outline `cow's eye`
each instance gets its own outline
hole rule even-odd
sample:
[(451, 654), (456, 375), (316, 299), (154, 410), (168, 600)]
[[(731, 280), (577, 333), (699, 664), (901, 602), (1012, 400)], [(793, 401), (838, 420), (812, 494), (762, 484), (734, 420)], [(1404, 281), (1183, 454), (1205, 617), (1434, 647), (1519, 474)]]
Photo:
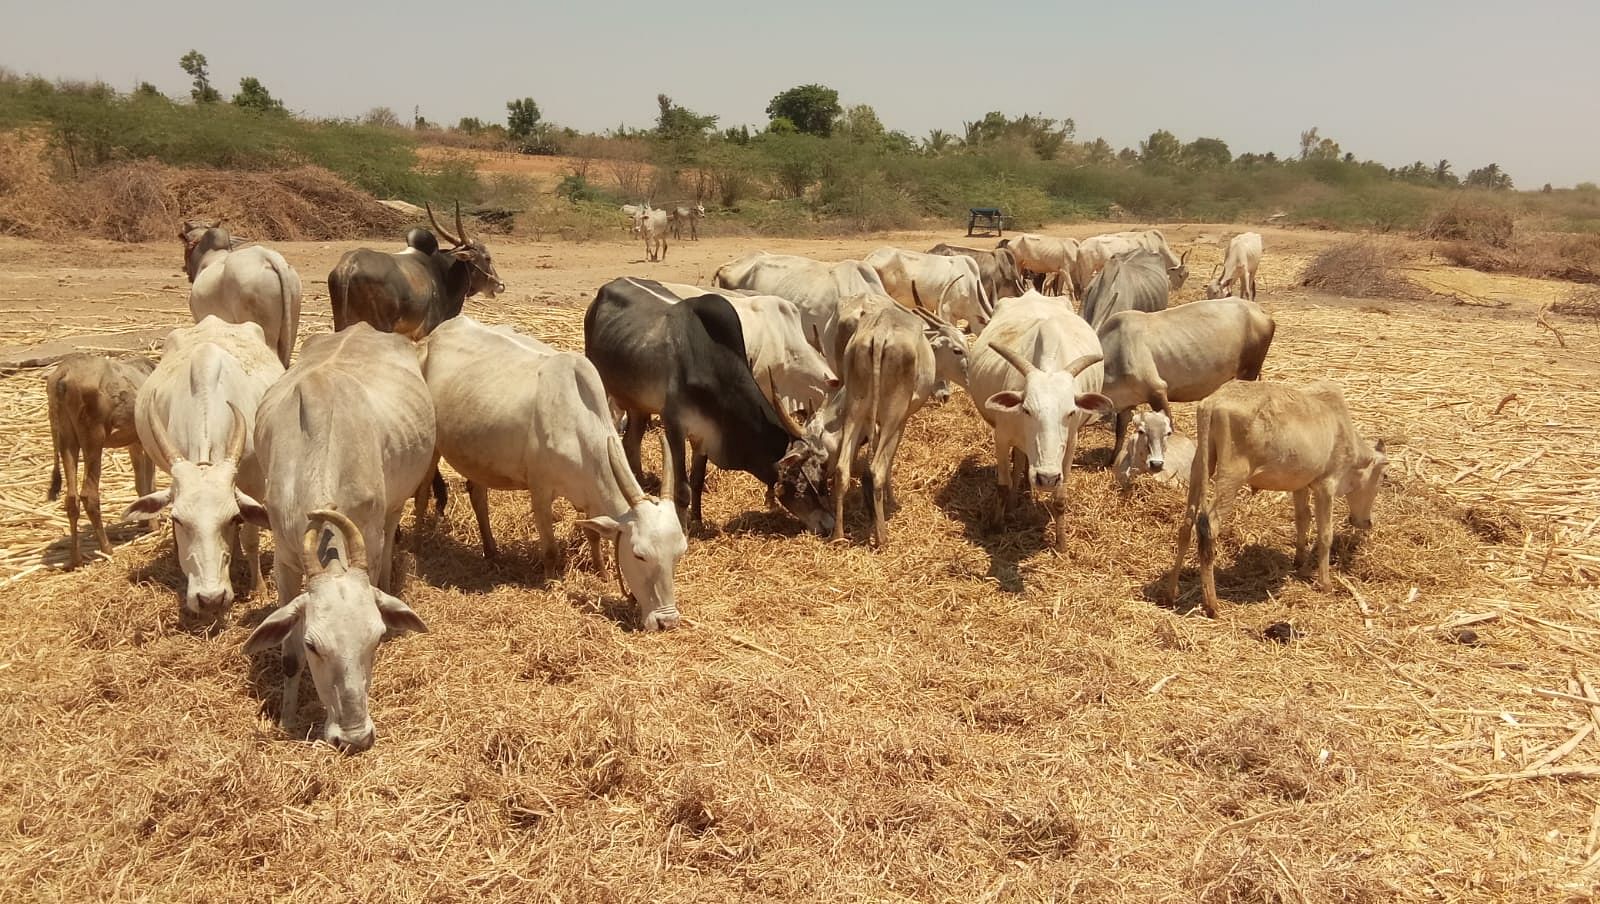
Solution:
[(312, 655), (320, 655), (320, 650), (316, 644), (309, 640), (303, 642), (303, 646), (306, 652)]
[(646, 556), (635, 551), (634, 556), (637, 560), (643, 562), (648, 560)]

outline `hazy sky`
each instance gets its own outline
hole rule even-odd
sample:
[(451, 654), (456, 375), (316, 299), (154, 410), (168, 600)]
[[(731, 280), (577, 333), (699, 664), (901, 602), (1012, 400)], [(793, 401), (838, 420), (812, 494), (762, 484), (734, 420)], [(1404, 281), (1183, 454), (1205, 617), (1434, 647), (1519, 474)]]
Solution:
[(844, 103), (871, 103), (885, 124), (919, 136), (936, 127), (954, 131), (990, 109), (1076, 119), (1080, 140), (1103, 136), (1117, 147), (1133, 145), (1159, 127), (1184, 138), (1220, 137), (1235, 151), (1293, 153), (1299, 131), (1314, 125), (1358, 156), (1392, 165), (1449, 158), (1459, 173), (1494, 160), (1524, 188), (1600, 179), (1600, 2), (1375, 0), (1246, 2), (949, 3), (790, 2), (768, 9), (750, 2), (422, 3), (400, 0), (378, 4), (276, 0), (268, 2), (69, 1), (13, 6), (0, 30), (0, 66), (53, 77), (101, 78), (124, 90), (147, 79), (172, 96), (186, 96), (187, 81), (176, 60), (192, 47), (208, 55), (214, 85), (230, 96), (241, 75), (255, 75), (293, 109), (316, 115), (355, 115), (384, 104), (408, 119), (414, 105), (431, 121), (451, 123), (465, 114), (503, 122), (506, 98), (534, 96), (548, 120), (587, 130), (652, 123), (658, 91), (727, 125), (766, 123), (764, 108), (774, 93), (813, 80), (837, 89)]

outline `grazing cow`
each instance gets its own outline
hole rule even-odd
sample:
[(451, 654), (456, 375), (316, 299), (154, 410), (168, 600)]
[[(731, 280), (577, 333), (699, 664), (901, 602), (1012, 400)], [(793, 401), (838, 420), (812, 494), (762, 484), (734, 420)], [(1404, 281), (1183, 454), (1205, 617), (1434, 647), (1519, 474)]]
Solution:
[(1165, 411), (1136, 412), (1132, 417), (1132, 437), (1121, 457), (1116, 459), (1115, 474), (1120, 485), (1127, 489), (1137, 474), (1151, 473), (1158, 482), (1182, 486), (1187, 484), (1195, 447), (1193, 440), (1173, 431), (1170, 418)]
[[(1317, 587), (1330, 590), (1329, 561), (1332, 536), (1332, 505), (1335, 495), (1348, 498), (1350, 523), (1360, 530), (1372, 527), (1372, 511), (1388, 461), (1382, 440), (1369, 447), (1354, 426), (1339, 385), (1321, 380), (1303, 387), (1264, 382), (1229, 384), (1200, 404), (1197, 416), (1196, 453), (1192, 464), (1187, 509), (1179, 530), (1175, 563), (1165, 582), (1164, 597), (1170, 603), (1176, 599), (1179, 575), (1193, 529), (1198, 538), (1204, 613), (1215, 618), (1217, 602), (1214, 580), (1215, 538), (1226, 529), (1227, 516), (1241, 488), (1293, 492), (1296, 529), (1296, 567), (1307, 577), (1313, 560), (1306, 547), (1306, 536), (1315, 500)], [(1217, 484), (1208, 502), (1211, 479)]]
[[(829, 417), (814, 420), (840, 422), (838, 447), (833, 457), (834, 540), (843, 539), (843, 510), (855, 453), (864, 442), (870, 443), (870, 461), (863, 479), (863, 496), (873, 519), (873, 538), (880, 549), (887, 545), (887, 508), (893, 504), (890, 477), (894, 459), (907, 420), (927, 402), (944, 379), (967, 384), (965, 341), (958, 330), (919, 307), (908, 309), (885, 298), (885, 303), (875, 304), (859, 318), (844, 350), (846, 385)], [(941, 358), (952, 362), (947, 371), (940, 369)]]
[(1133, 409), (1147, 403), (1156, 411), (1167, 411), (1168, 403), (1201, 401), (1231, 380), (1257, 380), (1275, 333), (1275, 320), (1256, 303), (1231, 298), (1196, 302), (1158, 312), (1122, 311), (1107, 319), (1098, 331), (1105, 359), (1104, 392), (1118, 408), (1113, 460), (1120, 450)]
[(1157, 229), (1116, 233), (1114, 236), (1130, 239), (1143, 249), (1160, 256), (1167, 270), (1171, 289), (1175, 291), (1180, 290), (1188, 275), (1186, 260), (1191, 251), (1186, 251), (1180, 256), (1175, 253), (1161, 231)]
[[(1079, 253), (1079, 242), (1071, 238), (1057, 238), (1031, 234), (1023, 234), (1000, 240), (998, 248), (1011, 250), (1015, 254), (1021, 268), (1034, 274), (1039, 280), (1035, 287), (1046, 294), (1062, 294), (1061, 289), (1076, 297), (1084, 284), (1074, 282), (1073, 275), (1076, 269)], [(1044, 280), (1052, 277), (1053, 293), (1047, 292)]]
[(719, 288), (748, 291), (779, 296), (793, 302), (799, 309), (805, 334), (814, 341), (836, 374), (840, 368), (839, 351), (843, 349), (837, 338), (840, 301), (866, 293), (888, 295), (876, 271), (860, 261), (849, 260), (830, 264), (796, 256), (755, 252), (729, 262), (717, 270), (713, 282)]
[(1002, 246), (992, 250), (984, 250), (941, 243), (928, 250), (929, 254), (948, 256), (965, 256), (977, 262), (984, 289), (993, 303), (997, 304), (1000, 299), (1019, 296), (1027, 289), (1017, 254), (1009, 248)]
[(1111, 316), (1125, 310), (1152, 312), (1166, 309), (1169, 303), (1170, 285), (1158, 256), (1142, 249), (1114, 257), (1084, 290), (1081, 316), (1098, 331)]
[[(630, 467), (639, 474), (639, 445), (651, 414), (660, 414), (671, 453), (671, 485), (681, 509), (688, 488), (688, 521), (700, 522), (707, 459), (721, 468), (747, 471), (767, 485), (770, 494), (814, 532), (825, 534), (833, 528), (821, 497), (826, 480), (819, 467), (808, 466), (803, 444), (796, 444), (801, 430), (782, 407), (775, 408), (761, 393), (750, 370), (737, 314), (725, 297), (707, 294), (678, 302), (661, 284), (648, 280), (621, 277), (602, 286), (584, 317), (585, 352), (598, 371), (609, 395), (628, 416), (624, 446)], [(694, 448), (692, 479), (685, 479), (682, 449), (686, 439)]]
[[(69, 522), (69, 570), (82, 565), (81, 541), (78, 533), (80, 502), (87, 513), (101, 554), (109, 558), (112, 548), (103, 526), (99, 490), (104, 449), (127, 447), (135, 476), (136, 491), (141, 497), (153, 491), (153, 465), (140, 443), (135, 424), (136, 396), (156, 364), (145, 357), (121, 360), (76, 353), (61, 360), (46, 379), (47, 406), (54, 454), (48, 501), (59, 498), (65, 473), (66, 498), (65, 505)], [(80, 491), (78, 463), (83, 460), (83, 478)]]
[(1213, 299), (1227, 296), (1231, 285), (1237, 281), (1239, 285), (1239, 297), (1254, 301), (1257, 289), (1256, 276), (1263, 253), (1262, 237), (1256, 232), (1245, 232), (1233, 237), (1229, 244), (1224, 262), (1220, 267), (1220, 272), (1205, 287), (1206, 298)]
[(404, 575), (395, 562), (397, 529), (404, 506), (431, 473), (437, 439), (434, 408), (411, 342), (359, 322), (339, 332), (315, 336), (304, 344), (298, 362), (262, 397), (254, 433), (268, 488), (267, 506), (274, 539), (274, 571), (279, 608), (252, 633), (245, 650), (255, 652), (281, 645), (284, 681), (281, 720), (290, 727), (296, 714), (300, 671), (308, 662), (318, 696), (329, 714), (323, 733), (328, 742), (357, 751), (371, 746), (375, 736), (366, 701), (374, 652), (385, 631), (424, 631), (423, 622), (396, 596)]
[(752, 373), (762, 375), (757, 384), (773, 405), (793, 404), (810, 411), (817, 410), (829, 394), (840, 387), (840, 381), (819, 350), (808, 341), (797, 306), (786, 299), (770, 295), (750, 295), (728, 290), (662, 282), (662, 286), (680, 300), (713, 293), (727, 299), (738, 315)]
[(295, 555), (305, 561), (305, 589), (266, 618), (245, 641), (244, 650), (248, 656), (279, 648), (284, 676), (280, 719), (286, 730), (295, 724), (301, 667), (308, 662), (316, 691), (328, 714), (322, 729), (325, 742), (351, 754), (369, 749), (377, 737), (367, 701), (376, 649), (385, 635), (427, 631), (426, 625), (405, 602), (374, 585), (368, 568), (368, 552), (362, 528), (343, 512), (333, 509), (318, 509), (305, 513), (307, 525), (302, 542), (285, 544), (282, 539), (276, 540), (276, 556)]
[(186, 580), (183, 608), (188, 614), (214, 619), (222, 618), (236, 595), (229, 579), (229, 565), (235, 545), (242, 543), (252, 590), (258, 595), (266, 590), (259, 559), (259, 529), (269, 523), (260, 501), (267, 485), (250, 434), (260, 400), (285, 370), (256, 323), (232, 324), (210, 315), (194, 326), (176, 329), (166, 338), (160, 362), (139, 391), (134, 412), (140, 443), (158, 466), (172, 476), (170, 488), (145, 494), (128, 508), (125, 517), (148, 521), (169, 506), (177, 556)]
[(1188, 275), (1186, 261), (1189, 251), (1180, 256), (1174, 253), (1159, 229), (1148, 230), (1107, 234), (1084, 240), (1080, 245), (1079, 259), (1073, 275), (1080, 291), (1086, 292), (1089, 281), (1115, 257), (1137, 250), (1143, 250), (1159, 256), (1167, 274), (1170, 291), (1180, 290)]
[(905, 305), (915, 306), (919, 303), (912, 290), (914, 285), (921, 290), (921, 300), (937, 300), (930, 312), (953, 325), (963, 320), (971, 333), (980, 334), (993, 314), (994, 303), (984, 288), (977, 262), (965, 256), (948, 256), (907, 251), (891, 247), (876, 249), (863, 260), (876, 271), (884, 287), (884, 293)]
[(675, 206), (667, 213), (671, 226), (672, 237), (676, 240), (681, 240), (682, 226), (687, 223), (690, 230), (690, 237), (692, 241), (698, 241), (698, 222), (706, 216), (706, 210), (703, 203), (698, 202), (692, 206), (679, 204)]
[(646, 497), (629, 468), (610, 416), (604, 387), (592, 363), (580, 354), (560, 351), (508, 327), (489, 327), (463, 315), (442, 325), (426, 340), (422, 370), (437, 411), (438, 453), (466, 479), (486, 557), (497, 556), (488, 514), (488, 490), (528, 490), (547, 568), (557, 561), (551, 502), (560, 495), (586, 516), (577, 524), (590, 535), (594, 567), (604, 567), (599, 548), (601, 538), (614, 540), (624, 593), (638, 601), (641, 624), (648, 630), (673, 628), (679, 620), (672, 574), (687, 545), (667, 484), (664, 501)]
[(335, 330), (341, 331), (355, 322), (367, 322), (380, 331), (399, 333), (415, 340), (422, 338), (447, 319), (461, 313), (466, 298), (477, 293), (491, 299), (505, 289), (486, 246), (465, 233), (458, 202), (456, 209), (456, 235), (439, 226), (429, 205), (425, 205), (433, 231), (454, 246), (448, 251), (439, 250), (436, 237), (422, 237), (415, 229), (408, 236), (408, 249), (393, 255), (363, 248), (347, 252), (329, 274), (328, 283)]
[(633, 214), (634, 233), (643, 238), (648, 262), (664, 261), (667, 248), (667, 240), (669, 227), (667, 211), (651, 208), (647, 203)]
[(1025, 481), (1031, 487), (1053, 491), (1056, 549), (1065, 550), (1065, 501), (1079, 427), (1097, 414), (1111, 414), (1112, 402), (1099, 392), (1102, 383), (1101, 348), (1093, 329), (1065, 304), (1033, 292), (1001, 303), (988, 329), (979, 337), (970, 359), (970, 394), (981, 416), (993, 427), (997, 455), (996, 468), (999, 491), (996, 509), (997, 521), (1010, 508), (1013, 483)]
[(297, 273), (277, 251), (258, 245), (233, 250), (238, 241), (220, 226), (191, 220), (181, 226), (179, 236), (185, 247), (185, 271), (192, 286), (188, 304), (195, 323), (212, 314), (232, 323), (254, 322), (261, 327), (268, 346), (274, 350), (283, 366), (288, 366), (297, 333), (301, 307), (301, 282)]

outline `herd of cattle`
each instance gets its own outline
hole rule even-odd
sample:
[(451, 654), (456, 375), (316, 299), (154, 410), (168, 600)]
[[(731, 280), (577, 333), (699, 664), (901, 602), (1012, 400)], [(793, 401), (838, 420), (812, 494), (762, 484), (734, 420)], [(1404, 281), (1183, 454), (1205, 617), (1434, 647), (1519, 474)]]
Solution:
[[(858, 261), (829, 262), (757, 252), (722, 265), (709, 288), (623, 276), (600, 287), (584, 318), (585, 353), (562, 352), (507, 325), (489, 326), (461, 313), (466, 297), (504, 291), (488, 248), (468, 236), (457, 208), (453, 235), (427, 210), (432, 229), (412, 229), (401, 252), (349, 251), (328, 276), (336, 332), (309, 337), (293, 360), (302, 294), (298, 275), (275, 250), (236, 242), (222, 226), (188, 220), (181, 229), (195, 324), (172, 331), (157, 362), (70, 356), (46, 380), (56, 463), (51, 499), (65, 478), (72, 567), (82, 563), (77, 526), (80, 500), (107, 555), (97, 490), (103, 448), (129, 447), (140, 495), (124, 517), (147, 520), (168, 511), (185, 585), (181, 607), (187, 618), (223, 619), (233, 599), (230, 558), (242, 548), (254, 593), (265, 593), (258, 531), (272, 530), (277, 609), (249, 635), (246, 651), (281, 650), (284, 722), (294, 719), (301, 670), (308, 668), (327, 714), (326, 740), (359, 751), (375, 739), (366, 697), (375, 650), (385, 633), (427, 630), (399, 593), (395, 537), (408, 498), (423, 520), (430, 491), (443, 511), (440, 457), (464, 477), (486, 557), (497, 555), (486, 504), (489, 489), (529, 491), (545, 561), (555, 564), (552, 499), (566, 497), (578, 512), (596, 565), (610, 540), (623, 592), (636, 601), (644, 629), (670, 629), (680, 621), (673, 576), (701, 510), (707, 465), (754, 474), (777, 503), (815, 532), (844, 539), (844, 506), (858, 450), (867, 449), (861, 481), (874, 543), (888, 544), (895, 455), (909, 417), (960, 384), (994, 433), (997, 530), (1019, 491), (1050, 491), (1056, 548), (1064, 547), (1069, 476), (1079, 429), (1102, 418), (1115, 422), (1114, 464), (1124, 485), (1140, 472), (1189, 483), (1188, 505), (1164, 593), (1173, 599), (1191, 532), (1198, 533), (1204, 612), (1215, 615), (1214, 536), (1242, 486), (1294, 493), (1297, 563), (1327, 587), (1333, 496), (1348, 496), (1352, 523), (1366, 528), (1387, 458), (1359, 437), (1336, 384), (1292, 386), (1259, 381), (1276, 324), (1253, 299), (1261, 238), (1252, 232), (1233, 238), (1222, 274), (1207, 287), (1207, 300), (1168, 308), (1169, 295), (1187, 279), (1186, 264), (1157, 229), (1074, 241), (1026, 234), (987, 250), (940, 245), (927, 254), (885, 247)], [(644, 492), (639, 445), (654, 418), (662, 424), (661, 495)], [(1172, 402), (1200, 402), (1193, 442), (1172, 433)], [(154, 489), (154, 467), (170, 475), (168, 487)], [(1315, 547), (1305, 547), (1314, 499)]]

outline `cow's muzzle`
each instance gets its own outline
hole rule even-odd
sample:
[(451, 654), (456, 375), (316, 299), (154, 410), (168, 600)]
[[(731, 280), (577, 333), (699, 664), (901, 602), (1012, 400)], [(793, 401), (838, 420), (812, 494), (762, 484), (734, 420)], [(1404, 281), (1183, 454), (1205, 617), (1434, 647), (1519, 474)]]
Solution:
[(1043, 490), (1056, 488), (1062, 483), (1062, 475), (1060, 471), (1039, 471), (1035, 470), (1032, 475), (1033, 484), (1035, 488)]
[(1149, 471), (1153, 473), (1159, 473), (1163, 471), (1164, 465), (1164, 461), (1159, 459), (1152, 459), (1148, 461)]

